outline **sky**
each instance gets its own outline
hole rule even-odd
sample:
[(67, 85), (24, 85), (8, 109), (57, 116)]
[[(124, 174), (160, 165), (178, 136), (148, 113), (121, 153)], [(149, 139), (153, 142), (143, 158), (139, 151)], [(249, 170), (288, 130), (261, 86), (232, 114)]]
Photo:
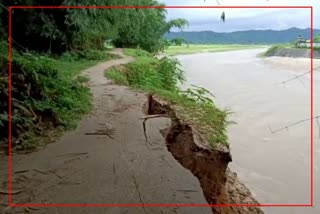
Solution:
[[(234, 9), (212, 8), (208, 9), (167, 9), (168, 12), (167, 19), (184, 18), (189, 21), (189, 27), (185, 28), (184, 31), (204, 31), (209, 30), (219, 32), (228, 32), (248, 30), (256, 29), (257, 30), (264, 30), (268, 29), (279, 30), (287, 29), (292, 27), (303, 28), (310, 28), (310, 9), (262, 9)], [(219, 1), (220, 6), (314, 6), (314, 27), (320, 29), (320, 0), (159, 0), (167, 5), (190, 5), (205, 6), (217, 6)], [(219, 19), (223, 11), (226, 13), (226, 22), (224, 23)]]

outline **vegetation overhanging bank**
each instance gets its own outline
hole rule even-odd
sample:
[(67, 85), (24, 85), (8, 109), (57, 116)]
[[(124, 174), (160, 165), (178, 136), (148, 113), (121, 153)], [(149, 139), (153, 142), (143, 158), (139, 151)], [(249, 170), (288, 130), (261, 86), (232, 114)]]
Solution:
[(130, 86), (134, 88), (156, 94), (160, 97), (176, 106), (176, 109), (184, 120), (190, 124), (198, 128), (202, 135), (206, 136), (211, 146), (219, 144), (227, 144), (226, 127), (227, 123), (226, 118), (229, 111), (222, 111), (216, 106), (212, 100), (213, 96), (205, 88), (196, 87), (181, 91), (177, 86), (178, 82), (183, 82), (184, 78), (183, 71), (179, 68), (179, 64), (177, 60), (173, 58), (164, 57), (160, 59), (154, 57), (142, 50), (136, 49), (126, 49), (126, 54), (135, 57), (135, 61), (126, 65), (116, 67), (110, 70), (106, 71), (105, 75), (116, 83)]

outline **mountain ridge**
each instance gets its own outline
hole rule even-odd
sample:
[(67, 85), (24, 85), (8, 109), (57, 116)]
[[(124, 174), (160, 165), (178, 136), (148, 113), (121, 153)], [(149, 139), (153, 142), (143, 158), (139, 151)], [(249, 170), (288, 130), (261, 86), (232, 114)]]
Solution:
[[(177, 37), (182, 38), (191, 43), (208, 44), (212, 43), (213, 44), (217, 43), (222, 44), (270, 44), (287, 43), (292, 41), (296, 39), (300, 34), (303, 38), (310, 39), (310, 28), (301, 29), (293, 27), (285, 30), (251, 30), (228, 32), (202, 31), (190, 31), (174, 32), (170, 32), (165, 36), (170, 40)], [(314, 36), (320, 33), (320, 29), (314, 29)]]

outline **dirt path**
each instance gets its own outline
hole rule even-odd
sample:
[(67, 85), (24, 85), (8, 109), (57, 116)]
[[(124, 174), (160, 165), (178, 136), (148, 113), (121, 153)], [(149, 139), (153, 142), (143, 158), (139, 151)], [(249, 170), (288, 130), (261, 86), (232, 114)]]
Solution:
[[(139, 118), (143, 117), (142, 106), (146, 99), (144, 94), (134, 92), (126, 87), (114, 85), (110, 81), (103, 77), (104, 70), (113, 66), (130, 62), (133, 58), (124, 56), (120, 50), (116, 50), (118, 54), (123, 55), (122, 59), (114, 60), (99, 64), (85, 71), (90, 78), (90, 85), (93, 95), (94, 110), (82, 120), (77, 130), (67, 133), (57, 142), (49, 145), (41, 151), (26, 155), (14, 155), (13, 160), (13, 189), (21, 189), (21, 193), (13, 195), (13, 203), (77, 204), (82, 203), (87, 204), (91, 203), (98, 204), (136, 204), (147, 203), (162, 204), (166, 203), (177, 204), (206, 204), (199, 182), (192, 174), (177, 163), (167, 150), (159, 129), (169, 125), (169, 121), (165, 119), (148, 120), (147, 133), (150, 142), (146, 143), (143, 131), (142, 122)], [(88, 207), (74, 208), (63, 207), (65, 208), (51, 208), (29, 209), (31, 213), (65, 214), (74, 213), (78, 214), (85, 213), (104, 213), (116, 214), (128, 213), (132, 214), (139, 213), (162, 214), (175, 213), (211, 213), (211, 208), (193, 208), (171, 207), (167, 208), (161, 207), (155, 208), (145, 207), (127, 208)], [(6, 160), (1, 159), (0, 170), (2, 188), (3, 190), (7, 179), (6, 170)], [(0, 194), (0, 206), (5, 209), (7, 201), (6, 196)], [(112, 138), (105, 135), (97, 135), (97, 130), (113, 132)], [(4, 213), (16, 213), (19, 209), (6, 208)]]

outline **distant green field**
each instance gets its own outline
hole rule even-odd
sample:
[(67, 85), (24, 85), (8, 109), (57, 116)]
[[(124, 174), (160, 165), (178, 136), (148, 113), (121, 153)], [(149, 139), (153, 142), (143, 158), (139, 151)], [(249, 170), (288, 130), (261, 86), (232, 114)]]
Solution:
[(241, 45), (237, 44), (227, 45), (217, 44), (199, 45), (194, 44), (187, 46), (188, 45), (176, 46), (171, 46), (163, 52), (168, 55), (176, 55), (191, 54), (203, 52), (218, 52), (229, 51), (245, 49), (251, 49), (265, 47), (261, 45)]

